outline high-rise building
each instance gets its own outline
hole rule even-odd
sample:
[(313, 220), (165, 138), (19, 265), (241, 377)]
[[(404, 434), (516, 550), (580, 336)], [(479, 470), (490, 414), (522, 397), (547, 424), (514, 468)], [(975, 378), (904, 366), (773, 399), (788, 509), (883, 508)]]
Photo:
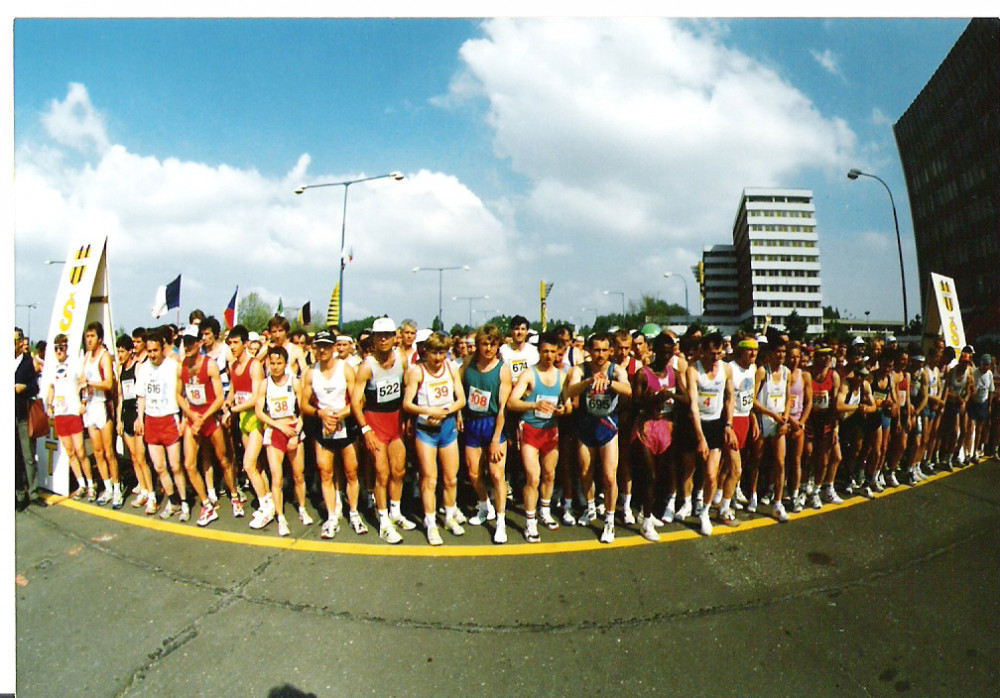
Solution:
[(704, 246), (703, 251), (700, 279), (700, 291), (703, 305), (702, 322), (712, 326), (728, 329), (732, 326), (738, 325), (739, 309), (737, 258), (734, 246), (726, 244)]
[(996, 269), (1000, 253), (1000, 99), (1000, 18), (973, 19), (919, 95), (893, 126), (907, 186), (917, 252), (922, 308), (927, 309), (930, 271), (954, 278), (967, 336), (972, 339), (990, 333), (1000, 333), (1000, 273)]
[(762, 327), (769, 315), (771, 325), (784, 326), (792, 311), (808, 321), (807, 333), (823, 332), (821, 283), (818, 240), (812, 190), (774, 188), (747, 188), (743, 191), (733, 228), (733, 245), (736, 256), (738, 299), (738, 320), (741, 324), (750, 320), (755, 327)]

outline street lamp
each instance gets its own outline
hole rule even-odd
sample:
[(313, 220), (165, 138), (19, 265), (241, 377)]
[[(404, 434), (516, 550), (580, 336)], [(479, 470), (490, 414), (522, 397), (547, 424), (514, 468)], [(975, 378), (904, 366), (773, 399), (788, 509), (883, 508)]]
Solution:
[(482, 299), (489, 299), (489, 295), (481, 295), (483, 296), (465, 297), (452, 297), (452, 300), (467, 300), (469, 309), (469, 326), (472, 327), (472, 301)]
[(339, 325), (343, 323), (343, 315), (342, 311), (344, 294), (343, 281), (345, 263), (345, 247), (346, 215), (348, 192), (350, 185), (357, 183), (386, 178), (390, 178), (396, 181), (404, 180), (404, 175), (398, 172), (393, 173), (338, 182), (304, 185), (295, 189), (295, 194), (301, 195), (308, 189), (333, 186), (344, 186), (344, 192), (340, 254), (340, 263), (338, 285), (338, 301), (337, 316)]
[(47, 260), (45, 265), (52, 265), (65, 264), (65, 260)]
[(871, 311), (869, 310), (865, 310), (864, 313), (866, 317), (866, 322), (867, 330), (869, 334), (871, 333), (871, 329), (869, 316)]
[(622, 304), (622, 320), (624, 323), (625, 311), (625, 307), (624, 292), (620, 291), (606, 290), (602, 292), (605, 295), (620, 295)]
[(468, 270), (471, 268), (467, 265), (459, 266), (431, 267), (413, 267), (411, 271), (414, 273), (421, 271), (438, 271), (439, 275), (439, 312), (437, 317), (441, 324), (441, 328), (444, 328), (442, 304), (443, 271), (452, 270)]
[(31, 311), (37, 307), (37, 303), (30, 303), (28, 304), (16, 304), (16, 307), (23, 307), (28, 308), (28, 315), (27, 332), (26, 336), (30, 338), (31, 336)]
[[(689, 320), (690, 317), (690, 311), (688, 297), (688, 285), (685, 277), (676, 274), (672, 272), (664, 272), (663, 275), (664, 278), (678, 278), (684, 282), (685, 294), (685, 309)], [(704, 315), (704, 308), (703, 313)]]
[(857, 169), (852, 168), (847, 174), (848, 179), (855, 180), (861, 176), (873, 178), (880, 182), (886, 190), (889, 196), (893, 215), (898, 250), (903, 302), (903, 329), (906, 333), (908, 325), (908, 311), (904, 268), (900, 234), (897, 214), (896, 209), (891, 191), (886, 182), (876, 175), (863, 172)]

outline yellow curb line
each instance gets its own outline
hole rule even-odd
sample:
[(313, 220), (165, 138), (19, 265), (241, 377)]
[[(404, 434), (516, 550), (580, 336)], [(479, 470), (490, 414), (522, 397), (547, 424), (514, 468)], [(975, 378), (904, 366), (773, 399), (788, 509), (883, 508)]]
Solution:
[[(419, 547), (415, 545), (385, 545), (308, 540), (288, 537), (264, 536), (204, 528), (151, 518), (144, 518), (79, 502), (67, 496), (43, 495), (47, 506), (57, 505), (124, 524), (188, 537), (227, 543), (301, 551), (353, 555), (411, 557), (469, 557), (535, 555), (580, 552), (641, 546), (654, 544), (637, 535), (617, 539), (611, 545), (592, 540), (532, 544)], [(712, 535), (724, 535), (780, 524), (776, 519), (762, 517), (740, 522), (738, 528), (715, 523)], [(855, 496), (838, 505), (825, 504), (821, 510), (809, 509), (797, 514), (789, 514), (791, 521), (849, 508), (870, 500), (861, 496)], [(878, 498), (914, 489), (954, 474), (950, 472), (934, 473), (914, 486), (904, 485), (873, 495)], [(702, 538), (701, 534), (689, 529), (660, 533), (659, 542), (664, 543)]]

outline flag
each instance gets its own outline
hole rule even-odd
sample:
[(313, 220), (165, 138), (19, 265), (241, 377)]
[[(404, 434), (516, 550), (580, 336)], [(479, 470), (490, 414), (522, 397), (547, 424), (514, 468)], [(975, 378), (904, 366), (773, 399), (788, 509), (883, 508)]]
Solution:
[(283, 312), (283, 303), (281, 297), (279, 297), (279, 299), (275, 313), (280, 316)]
[(151, 311), (153, 319), (157, 319), (171, 310), (175, 310), (179, 309), (180, 303), (180, 294), (181, 274), (177, 278), (166, 285), (158, 287), (154, 301), (154, 305)]
[(327, 326), (339, 326), (340, 319), (339, 316), (339, 281), (333, 289), (330, 300), (327, 313)]
[(353, 246), (346, 250), (342, 249), (342, 253), (341, 256), (343, 265), (353, 261)]
[(238, 323), (237, 314), (238, 284), (228, 305), (223, 314), (227, 329), (231, 329)]
[(298, 321), (300, 325), (306, 326), (311, 324), (311, 310), (310, 303), (308, 300), (302, 307), (298, 316)]

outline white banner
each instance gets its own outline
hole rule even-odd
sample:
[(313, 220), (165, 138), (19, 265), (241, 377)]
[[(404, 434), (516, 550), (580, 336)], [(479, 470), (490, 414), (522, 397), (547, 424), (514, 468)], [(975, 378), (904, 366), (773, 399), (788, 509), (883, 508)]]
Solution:
[(954, 281), (952, 278), (931, 272), (931, 279), (936, 298), (939, 322), (939, 331), (943, 335), (946, 346), (952, 346), (958, 353), (966, 344), (966, 340), (960, 307)]
[[(75, 241), (69, 248), (54, 305), (46, 339), (48, 348), (53, 346), (55, 336), (61, 333), (68, 337), (67, 355), (75, 370), (82, 371), (83, 353), (83, 336), (86, 325), (94, 321), (101, 322), (104, 328), (104, 340), (114, 361), (115, 356), (114, 343), (115, 333), (110, 306), (110, 294), (106, 255), (107, 235), (99, 235)], [(50, 423), (49, 435), (36, 441), (36, 456), (38, 464), (38, 484), (59, 495), (69, 495), (69, 463)], [(40, 396), (44, 397), (51, 382), (56, 362), (51, 355), (44, 367), (39, 382)]]

